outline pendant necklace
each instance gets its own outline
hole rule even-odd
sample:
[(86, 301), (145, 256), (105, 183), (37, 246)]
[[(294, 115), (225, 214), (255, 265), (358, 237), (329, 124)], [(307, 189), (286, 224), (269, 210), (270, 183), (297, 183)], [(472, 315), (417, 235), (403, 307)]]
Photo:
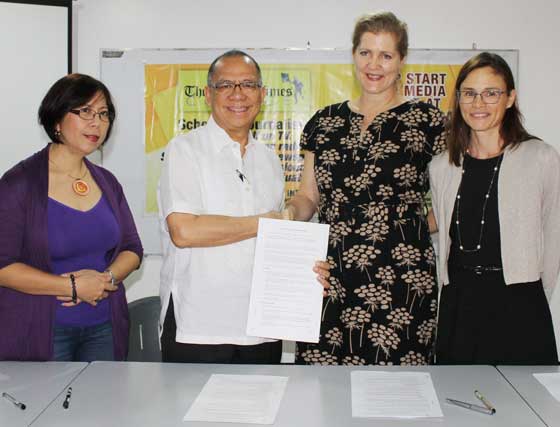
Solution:
[[(88, 183), (83, 179), (86, 175), (88, 171), (87, 166), (84, 172), (81, 177), (77, 177), (70, 174), (70, 173), (66, 172), (66, 175), (73, 179), (72, 186), (74, 193), (80, 196), (85, 196), (90, 193), (90, 188)], [(49, 161), (58, 169), (62, 171), (61, 167), (60, 169), (49, 157)]]
[(478, 241), (474, 248), (466, 249), (463, 244), (461, 236), (460, 223), (460, 209), (461, 191), (463, 186), (463, 182), (465, 174), (465, 158), (463, 158), (461, 182), (459, 186), (456, 201), (455, 212), (456, 210), (455, 220), (458, 244), (461, 251), (467, 253), (477, 252), (481, 249), (481, 245), (485, 221), (486, 210), (491, 191), (497, 176), (503, 157), (503, 152), (499, 157), (494, 167), (488, 190), (485, 195), (480, 223), (480, 229)]

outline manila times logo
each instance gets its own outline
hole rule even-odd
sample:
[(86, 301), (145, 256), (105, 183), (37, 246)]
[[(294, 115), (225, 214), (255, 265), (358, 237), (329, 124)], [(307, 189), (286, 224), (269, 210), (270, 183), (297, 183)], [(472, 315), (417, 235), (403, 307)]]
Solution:
[[(300, 76), (294, 72), (280, 72), (274, 71), (268, 74), (268, 81), (265, 81), (265, 90), (266, 94), (265, 105), (270, 106), (287, 107), (290, 105), (300, 105), (308, 99), (305, 92), (307, 76)], [(205, 109), (204, 100), (204, 90), (205, 82), (197, 72), (191, 72), (192, 76), (188, 79), (187, 72), (185, 74), (188, 81), (183, 84), (182, 91), (183, 105), (189, 110)]]

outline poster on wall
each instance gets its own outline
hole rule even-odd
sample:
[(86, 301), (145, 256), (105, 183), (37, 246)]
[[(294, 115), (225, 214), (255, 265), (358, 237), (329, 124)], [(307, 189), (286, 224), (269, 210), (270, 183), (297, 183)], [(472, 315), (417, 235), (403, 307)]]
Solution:
[[(106, 51), (102, 58), (102, 77), (114, 93), (121, 91), (123, 100), (118, 92), (114, 97), (127, 110), (126, 114), (140, 129), (130, 129), (133, 123), (129, 122), (127, 128), (117, 127), (116, 132), (129, 134), (124, 140), (129, 144), (126, 162), (130, 161), (133, 152), (132, 170), (122, 171), (121, 182), (131, 180), (133, 200), (129, 200), (136, 218), (147, 253), (160, 253), (157, 219), (157, 187), (167, 143), (175, 136), (186, 133), (206, 123), (210, 114), (204, 95), (209, 64), (226, 49), (143, 50), (136, 49), (127, 51)], [(286, 198), (290, 198), (297, 190), (303, 164), (303, 158), (299, 148), (299, 139), (306, 122), (318, 109), (331, 104), (355, 98), (359, 95), (359, 88), (355, 80), (351, 50), (314, 49), (245, 49), (261, 65), (263, 84), (266, 89), (266, 97), (252, 129), (255, 138), (277, 152), (284, 170)], [(474, 50), (446, 50), (412, 49), (399, 79), (400, 92), (407, 98), (421, 99), (447, 112), (453, 100), (453, 89), (456, 77), (463, 63), (479, 52)], [(492, 50), (505, 58), (517, 76), (518, 52), (510, 50)], [(104, 163), (116, 162), (125, 147), (112, 149), (104, 157)], [(130, 88), (131, 84), (142, 85), (141, 90)], [(141, 123), (137, 123), (137, 117), (142, 117)]]
[[(273, 63), (260, 63), (266, 95), (261, 111), (256, 120), (252, 130), (255, 138), (275, 149), (281, 161), (285, 174), (287, 200), (297, 191), (302, 167), (302, 158), (299, 148), (299, 139), (305, 124), (315, 111), (327, 105), (356, 97), (360, 94), (354, 78), (350, 52), (346, 53), (348, 63), (291, 63), (294, 51), (278, 49)], [(209, 64), (193, 64), (188, 62), (184, 64), (147, 64), (144, 69), (146, 86), (145, 108), (146, 190), (145, 214), (157, 214), (156, 190), (166, 145), (175, 136), (186, 133), (206, 123), (210, 114), (204, 95)], [(402, 72), (399, 84), (401, 93), (407, 98), (421, 99), (447, 112), (451, 103), (454, 83), (461, 65), (472, 55), (472, 51), (452, 51), (450, 56), (446, 51), (426, 51), (418, 50), (413, 52)], [(258, 49), (250, 53), (258, 58)], [(309, 49), (308, 56), (313, 57), (314, 51)], [(458, 53), (462, 54), (457, 62)]]
[[(286, 185), (285, 189), (287, 198), (295, 194), (300, 177), (302, 165), (299, 148), (299, 139), (306, 122), (317, 109), (357, 94), (352, 77), (352, 66), (348, 64), (265, 64), (261, 65), (263, 85), (266, 93), (261, 110), (252, 128), (253, 137), (276, 150), (284, 169)], [(156, 191), (166, 145), (174, 136), (186, 133), (206, 123), (210, 114), (204, 95), (209, 64), (185, 64), (149, 65), (145, 65), (146, 96), (145, 142), (146, 154), (146, 214), (157, 213)], [(278, 60), (287, 60), (291, 57), (285, 52), (279, 51)]]

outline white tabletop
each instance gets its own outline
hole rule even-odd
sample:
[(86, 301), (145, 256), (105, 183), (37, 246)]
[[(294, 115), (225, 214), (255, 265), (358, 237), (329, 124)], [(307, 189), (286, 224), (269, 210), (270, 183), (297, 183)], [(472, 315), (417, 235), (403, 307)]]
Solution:
[(499, 370), (523, 398), (549, 427), (560, 427), (560, 404), (548, 391), (533, 375), (535, 373), (560, 373), (560, 366), (498, 366)]
[[(469, 427), (477, 426), (530, 427), (544, 425), (507, 382), (497, 370), (489, 366), (374, 367), (328, 367), (277, 365), (214, 365), (105, 362), (94, 362), (72, 383), (73, 393), (70, 407), (67, 411), (61, 407), (64, 396), (60, 395), (35, 422), (34, 426), (142, 426), (171, 426), (226, 427), (224, 423), (182, 422), (183, 417), (211, 374), (245, 374), (282, 375), (290, 378), (274, 425), (278, 427), (346, 426)], [(396, 420), (360, 419), (351, 417), (351, 402), (350, 371), (358, 369), (362, 370), (399, 371), (419, 371), (430, 372), (445, 418), (437, 419)], [(446, 397), (477, 403), (473, 393), (475, 389), (481, 390), (497, 409), (497, 413), (492, 416), (445, 404)]]
[(64, 392), (66, 388), (79, 373), (86, 367), (88, 363), (38, 362), (1, 362), (0, 363), (0, 396), (2, 392), (6, 392), (27, 406), (23, 411), (5, 399), (0, 397), (0, 426), (10, 427), (27, 426), (37, 418), (41, 413), (59, 394)]

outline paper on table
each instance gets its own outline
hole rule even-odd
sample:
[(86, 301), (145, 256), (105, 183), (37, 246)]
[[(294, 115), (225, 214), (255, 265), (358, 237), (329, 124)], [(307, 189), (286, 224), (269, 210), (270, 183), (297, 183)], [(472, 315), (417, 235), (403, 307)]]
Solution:
[(235, 423), (273, 424), (288, 381), (288, 377), (255, 375), (233, 375), (213, 374), (209, 379), (197, 397), (184, 417), (184, 421), (228, 422)]
[(534, 373), (533, 375), (547, 390), (557, 401), (560, 401), (560, 373)]
[(352, 416), (363, 418), (373, 417), (378, 418), (408, 418), (431, 417), (444, 417), (429, 373), (423, 372), (396, 372), (374, 371), (351, 371), (351, 380)]
[(6, 375), (5, 375), (0, 372), (0, 381), (6, 381), (10, 379), (10, 377)]
[(328, 242), (329, 226), (324, 224), (266, 219), (260, 219), (256, 245), (247, 328), (247, 335), (307, 342), (318, 342), (319, 336), (323, 288), (317, 280), (317, 275), (312, 269), (316, 261), (326, 259)]

